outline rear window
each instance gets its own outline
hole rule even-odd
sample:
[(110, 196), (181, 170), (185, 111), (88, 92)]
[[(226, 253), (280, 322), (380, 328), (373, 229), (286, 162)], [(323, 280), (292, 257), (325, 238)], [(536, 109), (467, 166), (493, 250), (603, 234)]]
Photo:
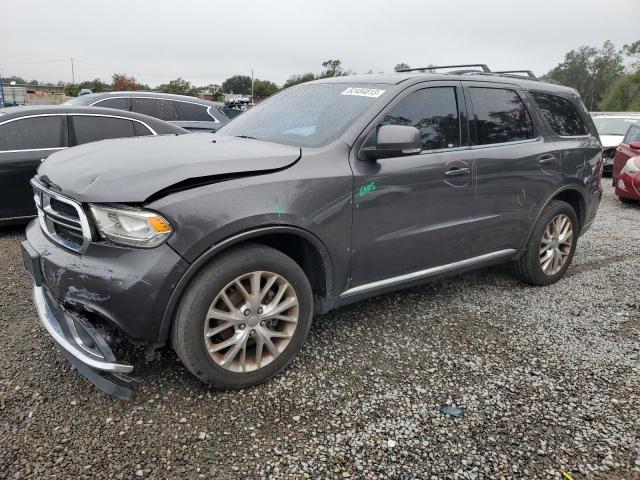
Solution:
[(208, 106), (185, 102), (176, 102), (178, 110), (178, 120), (185, 121), (194, 121), (215, 122), (214, 118), (208, 113)]
[(474, 112), (474, 121), (478, 145), (494, 144), (525, 140), (534, 138), (533, 122), (524, 104), (519, 96), (514, 90), (493, 88), (471, 87), (470, 91)]
[(61, 148), (67, 146), (66, 131), (66, 116), (44, 116), (42, 117), (25, 118), (9, 122), (0, 126), (0, 151), (14, 150), (45, 149)]
[(560, 136), (573, 136), (588, 135), (588, 130), (586, 125), (580, 116), (579, 112), (574, 103), (567, 99), (556, 95), (534, 91), (530, 91), (530, 93), (546, 119), (555, 133)]
[(135, 136), (133, 121), (109, 117), (87, 116), (72, 116), (73, 129), (75, 137), (75, 141), (76, 145), (87, 143), (100, 140)]
[(132, 111), (169, 121), (174, 121), (178, 120), (178, 113), (175, 105), (173, 101), (153, 98), (133, 98)]

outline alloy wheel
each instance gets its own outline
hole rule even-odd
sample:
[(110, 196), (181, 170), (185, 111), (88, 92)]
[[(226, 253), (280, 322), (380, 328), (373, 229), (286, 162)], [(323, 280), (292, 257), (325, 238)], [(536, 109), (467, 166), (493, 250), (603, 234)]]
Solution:
[(564, 214), (559, 214), (552, 219), (544, 230), (540, 246), (540, 264), (543, 272), (548, 276), (552, 276), (560, 272), (566, 263), (570, 255), (573, 243), (573, 225), (570, 218)]
[(255, 271), (239, 276), (228, 284), (217, 294), (208, 311), (204, 327), (204, 337), (207, 349), (212, 360), (221, 367), (227, 370), (241, 373), (253, 371), (266, 366), (278, 357), (289, 344), (295, 332), (299, 317), (299, 303), (295, 290), (283, 276), (267, 271)]

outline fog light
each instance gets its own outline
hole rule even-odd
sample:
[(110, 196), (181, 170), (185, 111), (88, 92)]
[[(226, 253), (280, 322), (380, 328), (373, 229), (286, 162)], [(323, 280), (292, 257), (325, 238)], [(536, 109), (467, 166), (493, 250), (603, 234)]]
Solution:
[(618, 182), (617, 187), (622, 190), (625, 190), (626, 192), (626, 187), (624, 182), (621, 178)]

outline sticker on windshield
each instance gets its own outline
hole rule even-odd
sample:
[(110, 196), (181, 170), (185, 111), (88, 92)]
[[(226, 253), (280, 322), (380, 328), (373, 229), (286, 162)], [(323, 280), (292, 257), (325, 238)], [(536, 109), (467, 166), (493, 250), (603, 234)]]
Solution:
[(386, 91), (381, 89), (369, 88), (355, 87), (351, 87), (341, 92), (342, 95), (361, 96), (375, 98), (379, 97)]

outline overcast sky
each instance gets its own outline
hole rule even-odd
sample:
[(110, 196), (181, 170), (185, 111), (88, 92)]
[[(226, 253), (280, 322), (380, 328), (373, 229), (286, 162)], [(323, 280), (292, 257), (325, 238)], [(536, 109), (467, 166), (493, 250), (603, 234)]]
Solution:
[(599, 46), (609, 38), (618, 47), (639, 39), (640, 0), (453, 0), (443, 1), (411, 0), (370, 0), (364, 1), (334, 0), (248, 0), (240, 1), (172, 0), (82, 0), (22, 0), (5, 6), (0, 33), (0, 74), (47, 81), (71, 81), (70, 62), (28, 63), (74, 58), (76, 80), (107, 79), (115, 72), (132, 74), (141, 82), (154, 86), (180, 76), (198, 85), (221, 82), (231, 74), (250, 74), (252, 68), (256, 77), (282, 83), (293, 73), (320, 72), (322, 61), (332, 58), (341, 59), (344, 67), (359, 73), (389, 71), (400, 61), (418, 67), (429, 64), (486, 63), (493, 69), (531, 69), (537, 74), (543, 74), (562, 60), (566, 52), (581, 45)]

